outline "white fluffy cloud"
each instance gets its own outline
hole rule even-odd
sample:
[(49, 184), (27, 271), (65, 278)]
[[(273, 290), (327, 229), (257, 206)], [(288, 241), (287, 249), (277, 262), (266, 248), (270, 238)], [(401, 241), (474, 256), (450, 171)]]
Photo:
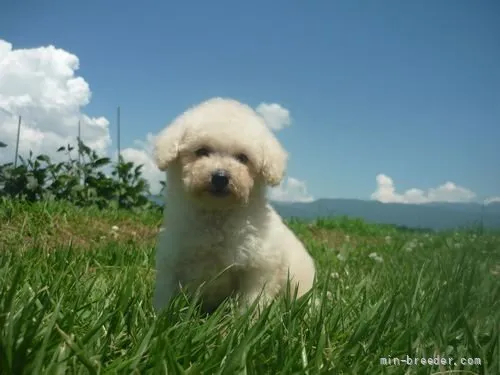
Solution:
[(500, 203), (500, 196), (498, 197), (491, 197), (484, 200), (484, 204), (487, 205), (493, 203)]
[(371, 199), (386, 203), (403, 203), (418, 204), (434, 202), (471, 202), (476, 198), (476, 194), (468, 189), (457, 185), (452, 182), (447, 182), (435, 188), (431, 188), (426, 191), (415, 188), (410, 189), (402, 193), (397, 192), (393, 181), (390, 177), (384, 174), (380, 174), (376, 176), (377, 188), (375, 192), (371, 195)]
[(160, 181), (165, 180), (165, 173), (159, 170), (152, 158), (153, 152), (153, 144), (155, 136), (151, 133), (147, 133), (145, 141), (136, 140), (135, 143), (138, 148), (126, 148), (120, 152), (125, 161), (131, 161), (137, 164), (143, 164), (142, 173), (143, 171), (143, 177), (149, 181), (152, 193), (157, 194), (161, 189)]
[(25, 155), (31, 149), (35, 154), (44, 153), (57, 157), (55, 150), (60, 146), (68, 143), (75, 144), (78, 131), (78, 121), (81, 121), (82, 137), (87, 145), (99, 152), (106, 152), (111, 142), (108, 120), (103, 117), (91, 118), (80, 111), (89, 102), (91, 97), (89, 86), (85, 80), (74, 73), (79, 69), (79, 57), (64, 50), (51, 46), (23, 49), (14, 49), (11, 43), (0, 39), (0, 140), (8, 145), (0, 154), (0, 163), (13, 161), (18, 125), (18, 116), (22, 117), (19, 149), (20, 155)]
[(285, 202), (310, 202), (315, 199), (308, 193), (306, 183), (305, 181), (302, 181), (292, 177), (288, 177), (277, 187), (273, 188), (269, 190), (269, 196), (271, 200)]
[(269, 128), (275, 131), (281, 130), (283, 128), (291, 125), (290, 111), (280, 105), (275, 103), (267, 104), (269, 103), (260, 103), (256, 108), (256, 112), (260, 114), (264, 119)]

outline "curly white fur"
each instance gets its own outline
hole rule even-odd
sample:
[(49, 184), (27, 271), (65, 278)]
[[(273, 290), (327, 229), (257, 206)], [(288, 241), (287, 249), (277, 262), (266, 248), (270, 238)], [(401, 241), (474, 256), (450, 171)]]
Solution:
[[(214, 98), (192, 108), (181, 115), (156, 138), (155, 159), (159, 169), (167, 171), (167, 180), (165, 218), (156, 253), (157, 274), (153, 302), (157, 311), (165, 307), (181, 287), (202, 287), (202, 302), (206, 311), (214, 310), (226, 297), (236, 294), (244, 305), (252, 304), (259, 295), (261, 304), (266, 304), (278, 295), (287, 284), (289, 274), (292, 287), (297, 286), (299, 297), (312, 287), (315, 274), (314, 262), (302, 244), (288, 228), (266, 200), (266, 186), (277, 186), (282, 180), (286, 169), (287, 154), (259, 115), (251, 108), (234, 100)], [(230, 177), (224, 196), (214, 195), (212, 178), (214, 171), (222, 170)]]

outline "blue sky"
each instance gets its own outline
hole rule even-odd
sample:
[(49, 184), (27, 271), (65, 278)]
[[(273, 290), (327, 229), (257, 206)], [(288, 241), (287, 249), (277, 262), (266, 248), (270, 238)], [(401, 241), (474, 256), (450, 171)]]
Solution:
[(31, 48), (52, 44), (78, 56), (81, 68), (76, 72), (87, 81), (92, 92), (91, 103), (82, 110), (91, 116), (104, 116), (110, 120), (113, 142), (115, 138), (115, 111), (118, 104), (122, 112), (122, 146), (127, 147), (150, 132), (155, 133), (190, 105), (214, 96), (230, 96), (256, 107), (260, 102), (277, 103), (290, 111), (293, 124), (276, 133), (291, 155), (288, 174), (307, 183), (308, 192), (315, 197), (369, 198), (376, 188), (376, 175), (384, 174), (393, 180), (398, 191), (416, 188), (426, 191), (450, 181), (471, 190), (481, 199), (500, 195), (500, 2), (492, 0), (476, 1), (455, 0), (425, 1), (255, 1), (249, 2), (211, 1), (160, 2), (144, 1), (32, 1), (16, 2), (8, 0), (0, 8), (0, 37), (13, 44), (14, 48)]

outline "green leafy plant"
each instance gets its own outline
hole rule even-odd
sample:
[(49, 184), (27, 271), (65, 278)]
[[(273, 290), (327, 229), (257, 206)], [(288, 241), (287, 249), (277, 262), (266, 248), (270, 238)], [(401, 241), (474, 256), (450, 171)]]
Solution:
[(28, 158), (19, 157), (20, 164), (16, 166), (11, 162), (0, 166), (0, 196), (25, 200), (31, 202), (43, 200), (62, 200), (69, 201), (78, 206), (96, 206), (102, 209), (108, 207), (131, 209), (138, 209), (151, 207), (154, 203), (148, 198), (150, 194), (150, 186), (142, 174), (143, 165), (136, 165), (132, 162), (127, 162), (120, 156), (118, 163), (112, 163), (111, 158), (99, 156), (96, 152), (79, 140), (77, 150), (70, 144), (60, 147), (57, 152), (65, 154), (65, 160), (60, 162), (53, 162), (49, 156), (44, 154), (35, 156), (30, 152)]

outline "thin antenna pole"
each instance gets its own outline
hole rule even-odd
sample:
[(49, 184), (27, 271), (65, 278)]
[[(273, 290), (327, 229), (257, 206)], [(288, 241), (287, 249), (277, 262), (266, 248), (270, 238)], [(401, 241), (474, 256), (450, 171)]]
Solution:
[[(120, 141), (120, 106), (118, 106), (117, 109), (117, 160), (117, 176), (118, 184), (122, 183), (121, 182), (121, 178), (120, 159), (121, 148)], [(121, 195), (119, 191), (118, 190), (117, 201), (117, 207), (120, 207)]]
[(117, 140), (118, 158), (118, 164), (120, 161), (121, 146), (120, 143), (120, 106), (118, 106), (117, 109)]
[(80, 148), (81, 140), (81, 122), (79, 119), (78, 124), (78, 157), (79, 165), (81, 165), (81, 146)]
[(18, 167), (17, 166), (18, 155), (20, 139), (21, 120), (21, 116), (19, 116), (18, 121), (18, 125), (17, 136), (15, 153), (14, 168)]
[(78, 123), (78, 136), (77, 141), (78, 161), (78, 165), (77, 170), (79, 182), (80, 184), (84, 184), (85, 178), (85, 177), (82, 172), (81, 165), (82, 165), (81, 160), (81, 121), (79, 118)]

